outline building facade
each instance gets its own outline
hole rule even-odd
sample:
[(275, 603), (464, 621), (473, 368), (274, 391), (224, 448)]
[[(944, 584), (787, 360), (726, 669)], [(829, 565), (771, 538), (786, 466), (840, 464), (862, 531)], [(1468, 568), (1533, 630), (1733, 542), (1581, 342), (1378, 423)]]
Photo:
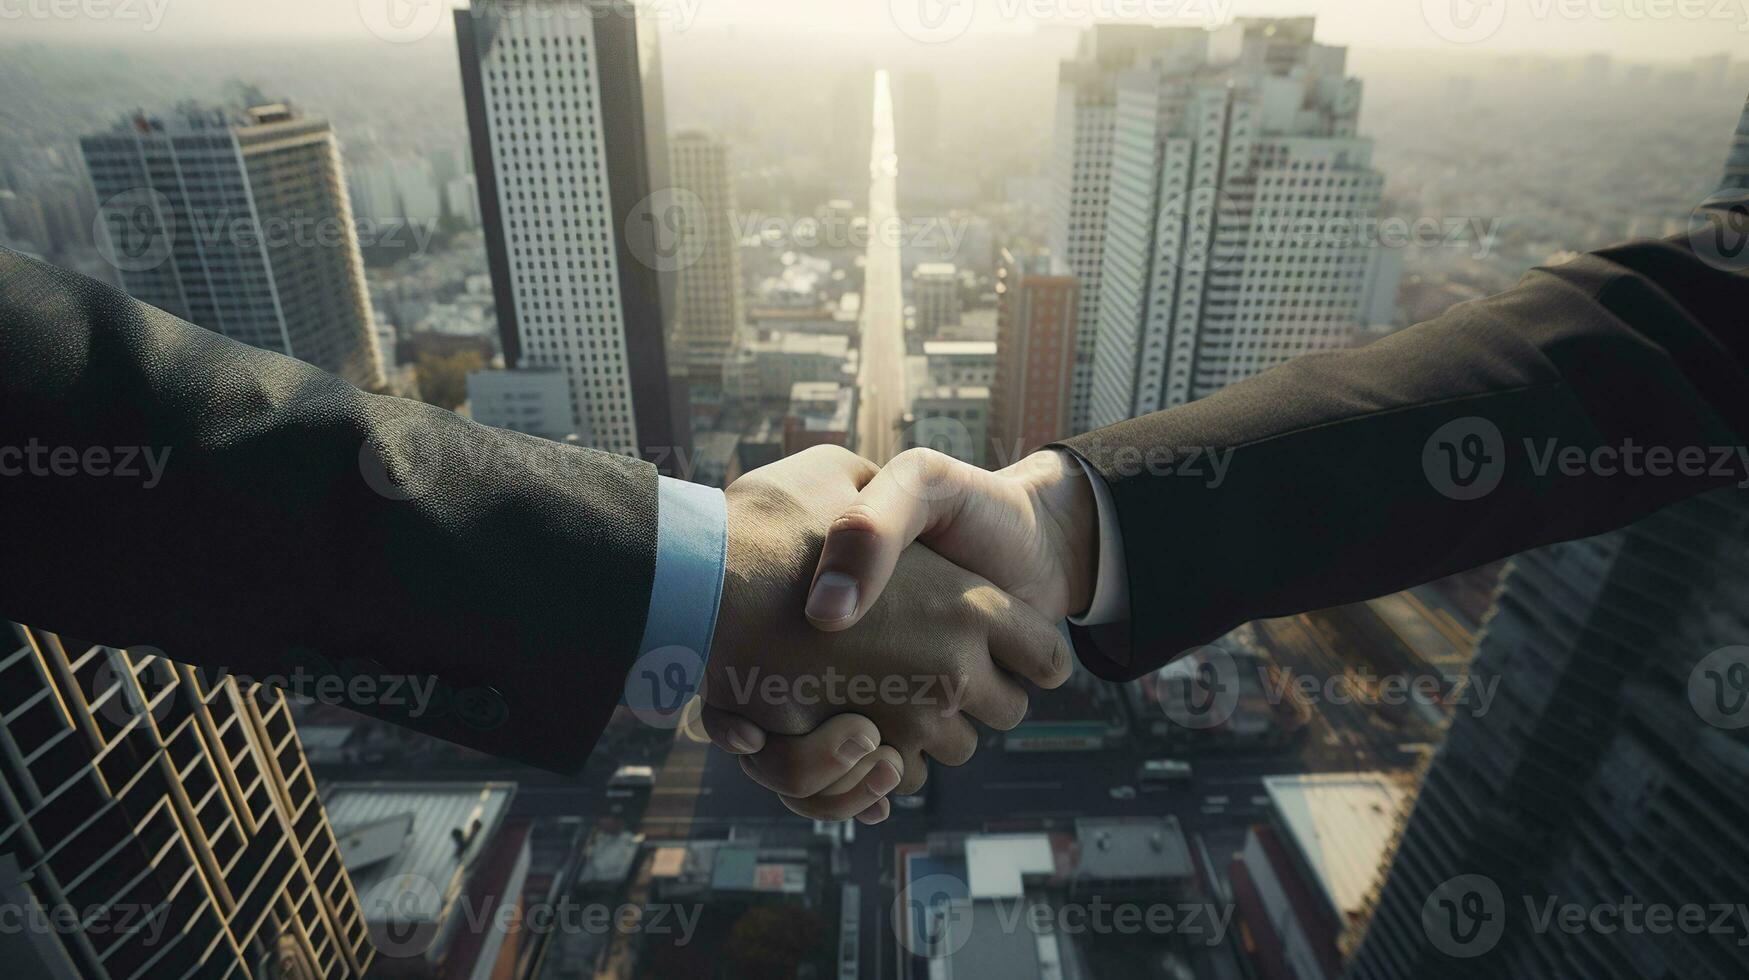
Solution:
[(0, 902), (28, 919), (0, 933), (0, 953), (7, 975), (58, 980), (121, 980), (125, 978), (363, 978), (376, 954), (282, 694), (173, 663), (154, 651), (85, 645), (41, 631), (0, 621)]
[(455, 11), (463, 88), (502, 347), (507, 367), (557, 367), (568, 375), (575, 414), (572, 429), (586, 446), (653, 459), (673, 459), (684, 442), (685, 420), (676, 420), (664, 345), (672, 325), (672, 243), (660, 240), (653, 195), (668, 167), (653, 24), (640, 24), (635, 7), (621, 0), (591, 0), (575, 5), (476, 0), (471, 9)]
[(105, 257), (119, 270), (122, 287), (135, 298), (242, 343), (296, 357), (366, 389), (381, 389), (384, 379), (356, 231), (336, 139), (328, 123), (277, 103), (237, 111), (188, 105), (168, 117), (132, 116), (106, 132), (81, 139), (84, 159), (101, 207)]
[(1117, 78), (1145, 54), (1156, 53), (1174, 63), (1199, 63), (1207, 57), (1208, 33), (1194, 28), (1160, 28), (1132, 25), (1100, 25), (1084, 34), (1075, 58), (1060, 65), (1057, 101), (1053, 126), (1052, 207), (1049, 245), (1057, 273), (1074, 277), (1081, 284), (1076, 320), (1084, 327), (1077, 336), (1076, 359), (1069, 406), (1069, 427), (1074, 434), (1088, 430), (1093, 385), (1094, 327), (1099, 321), (1100, 281), (1110, 203)]
[(671, 170), (676, 198), (673, 220), (682, 224), (677, 233), (684, 238), (681, 253), (686, 258), (677, 273), (678, 290), (676, 343), (671, 347), (693, 383), (717, 384), (745, 320), (735, 192), (729, 162), (729, 147), (720, 137), (691, 130), (677, 135), (671, 142)]
[(990, 439), (997, 462), (1014, 461), (1043, 446), (1068, 435), (1076, 365), (1078, 314), (1081, 306), (1079, 283), (1071, 276), (1030, 274), (1024, 263), (1005, 250), (997, 272), (998, 318), (997, 358), (991, 392)]
[(1150, 56), (1117, 80), (1106, 244), (1102, 255), (1089, 424), (1096, 427), (1184, 404), (1305, 353), (1348, 346), (1358, 323), (1372, 312), (1377, 252), (1363, 231), (1377, 215), (1383, 179), (1371, 166), (1371, 142), (1356, 135), (1361, 83), (1345, 76), (1345, 50), (1315, 43), (1311, 18), (1244, 21), (1210, 34), (1208, 59), (1200, 65), (1180, 57)]
[[(1706, 909), (1740, 901), (1749, 852), (1749, 710), (1736, 679), (1749, 661), (1749, 608), (1741, 599), (1749, 577), (1749, 501), (1734, 489), (1678, 503), (1621, 531), (1535, 550), (1513, 560), (1478, 648), (1472, 674), (1499, 680), (1495, 703), (1484, 716), (1459, 712), (1430, 767), (1376, 897), (1347, 975), (1357, 980), (1494, 976), (1681, 977), (1717, 980), (1749, 974), (1749, 936), (1738, 922), (1721, 929)], [(1564, 909), (1581, 909), (1576, 927)]]

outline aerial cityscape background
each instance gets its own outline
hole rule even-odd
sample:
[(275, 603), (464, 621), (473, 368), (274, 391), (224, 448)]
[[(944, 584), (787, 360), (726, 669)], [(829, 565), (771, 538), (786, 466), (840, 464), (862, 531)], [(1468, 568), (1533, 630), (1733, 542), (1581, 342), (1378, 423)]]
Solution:
[[(1359, 346), (1514, 284), (1528, 269), (1628, 238), (1685, 234), (1696, 206), (1725, 185), (1749, 189), (1749, 7), (1637, 18), (1610, 4), (1512, 9), (1491, 27), (1422, 5), (1223, 3), (1102, 4), (621, 2), (598, 0), (265, 4), (141, 0), (91, 9), (20, 3), (0, 37), (0, 243), (107, 282), (200, 326), (313, 363), (362, 388), (423, 400), (494, 426), (646, 458), (668, 475), (714, 486), (814, 445), (843, 445), (878, 462), (918, 445), (997, 469), (1060, 437), (1189, 402), (1305, 353)], [(877, 828), (798, 819), (707, 744), (693, 711), (665, 726), (624, 708), (577, 779), (516, 766), (348, 711), (346, 694), (260, 686), (13, 623), (0, 632), (0, 955), (32, 977), (933, 978), (1738, 977), (1749, 971), (1749, 920), (1693, 930), (1540, 926), (1522, 896), (1682, 909), (1740, 902), (1749, 858), (1749, 706), (1696, 696), (1696, 678), (1749, 662), (1749, 506), (1738, 489), (1695, 499), (1612, 535), (1558, 546), (1361, 604), (1250, 624), (1150, 677), (1117, 686), (1080, 672), (962, 768), (940, 772)], [(439, 710), (415, 687), (407, 711)]]

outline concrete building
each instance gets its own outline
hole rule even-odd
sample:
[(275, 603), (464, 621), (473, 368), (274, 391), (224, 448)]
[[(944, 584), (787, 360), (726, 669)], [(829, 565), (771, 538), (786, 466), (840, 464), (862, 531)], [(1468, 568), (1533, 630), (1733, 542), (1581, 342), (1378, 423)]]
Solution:
[(690, 130), (675, 136), (671, 143), (671, 157), (680, 253), (686, 260), (678, 269), (678, 296), (675, 355), (691, 377), (718, 384), (744, 323), (742, 275), (736, 221), (737, 209), (727, 144), (719, 136)]
[(926, 340), (934, 337), (942, 328), (957, 325), (961, 315), (961, 300), (959, 279), (957, 267), (950, 263), (931, 262), (919, 264), (912, 273), (912, 303), (915, 308), (915, 328), (918, 335)]
[(279, 103), (241, 110), (188, 106), (167, 117), (131, 116), (109, 131), (81, 138), (82, 153), (101, 207), (106, 256), (120, 273), (123, 288), (135, 298), (239, 342), (296, 357), (365, 389), (379, 389), (384, 379), (354, 221), (336, 140), (329, 124)]
[(0, 935), (0, 957), (9, 976), (63, 980), (118, 980), (135, 977), (364, 977), (376, 954), (285, 700), (279, 692), (170, 662), (156, 651), (84, 645), (32, 628), (0, 622), (0, 905), (13, 916)]
[(447, 183), (445, 192), (449, 217), (457, 224), (468, 229), (478, 228), (481, 223), (481, 214), (476, 180), (471, 174), (453, 178)]
[(946, 386), (990, 386), (994, 381), (996, 368), (997, 346), (996, 341), (956, 341), (937, 340), (924, 342), (923, 349), (933, 383)]
[(586, 14), (564, 5), (475, 0), (471, 9), (455, 11), (464, 95), (502, 346), (507, 367), (555, 367), (567, 372), (574, 412), (572, 430), (586, 446), (670, 462), (687, 446), (688, 419), (673, 410), (665, 345), (672, 323), (672, 243), (659, 241), (658, 216), (638, 212), (651, 207), (652, 191), (665, 186), (668, 163), (654, 25), (643, 23), (625, 0), (585, 0)]
[(852, 384), (829, 382), (798, 382), (792, 386), (788, 410), (782, 424), (782, 452), (786, 457), (816, 445), (851, 446), (852, 435), (855, 431), (858, 391)]
[(1100, 274), (1089, 427), (1097, 427), (1193, 401), (1306, 352), (1347, 347), (1357, 324), (1395, 296), (1395, 288), (1367, 288), (1389, 274), (1373, 270), (1377, 252), (1363, 231), (1376, 216), (1384, 177), (1370, 166), (1371, 141), (1357, 135), (1361, 83), (1345, 75), (1345, 50), (1315, 43), (1311, 17), (1279, 20), (1244, 19), (1208, 35), (1207, 59), (1149, 56), (1116, 80), (1109, 209)]
[(1052, 201), (1049, 245), (1056, 267), (1051, 271), (1074, 277), (1079, 283), (1075, 366), (1070, 397), (1068, 424), (1071, 434), (1087, 430), (1093, 381), (1094, 327), (1099, 323), (1100, 283), (1110, 203), (1116, 113), (1116, 79), (1146, 54), (1163, 65), (1197, 65), (1206, 60), (1208, 33), (1197, 29), (1108, 24), (1094, 27), (1083, 34), (1075, 57), (1060, 66), (1057, 99), (1053, 126)]
[[(1683, 910), (1739, 902), (1745, 854), (1738, 828), (1749, 826), (1749, 727), (1741, 676), (1749, 613), (1741, 598), (1749, 577), (1749, 500), (1730, 488), (1671, 506), (1620, 531), (1528, 552), (1512, 560), (1479, 644), (1471, 676), (1499, 682), (1494, 704), (1487, 713), (1458, 712), (1423, 781), (1412, 812), (1393, 840), (1388, 876), (1366, 903), (1370, 914), (1348, 968), (1353, 980), (1415, 980), (1484, 976), (1669, 976), (1713, 980), (1749, 975), (1749, 953), (1741, 928), (1675, 927)], [(1550, 898), (1586, 911), (1577, 927), (1536, 922)], [(1650, 930), (1646, 909), (1660, 907), (1670, 928)]]
[(513, 976), (527, 931), (521, 925), (523, 887), (530, 868), (529, 823), (508, 819), (515, 783), (391, 783), (336, 783), (325, 790), (323, 803), (336, 831), (342, 861), (357, 889), (363, 921), (380, 953), (372, 975), (397, 980), (451, 980)]
[(470, 373), (467, 379), (469, 412), (474, 420), (486, 425), (507, 429), (561, 442), (571, 433), (574, 416), (567, 376), (563, 370), (556, 368), (523, 368), (511, 370), (489, 370)]
[(1738, 123), (1730, 145), (1722, 184), (1722, 188), (1749, 190), (1749, 100), (1746, 100), (1744, 109)]
[(1179, 908), (1204, 901), (1189, 843), (1175, 817), (1076, 819), (1072, 831), (999, 834), (933, 835), (927, 843), (901, 845), (897, 850), (899, 902), (895, 903), (898, 976), (947, 980), (1038, 980), (1135, 975), (1139, 956), (1152, 967), (1146, 975), (1173, 977), (1232, 975), (1210, 964), (1209, 923), (1182, 922), (1178, 932), (1139, 930), (1137, 935), (1114, 936), (1115, 930), (1080, 923), (1097, 903), (1127, 903), (1140, 912), (1151, 906)]
[(1262, 780), (1269, 804), (1267, 818), (1249, 830), (1242, 850), (1227, 867), (1240, 917), (1251, 937), (1253, 965), (1263, 980), (1338, 980), (1342, 967), (1342, 939), (1361, 915), (1410, 793), (1402, 781), (1378, 772), (1269, 776)]
[(991, 454), (989, 442), (990, 388), (983, 386), (949, 386), (925, 386), (914, 393), (902, 448), (928, 447), (980, 467), (988, 465)]
[(854, 376), (850, 373), (850, 343), (848, 337), (832, 334), (784, 333), (742, 343), (724, 370), (724, 391), (731, 398), (770, 401), (787, 400), (794, 385), (803, 382), (849, 383)]
[(1017, 460), (1043, 446), (1070, 434), (1070, 408), (1075, 374), (1080, 288), (1073, 276), (1032, 274), (1023, 262), (1005, 250), (997, 272), (998, 316), (996, 349), (997, 359), (991, 387), (989, 438), (999, 462)]

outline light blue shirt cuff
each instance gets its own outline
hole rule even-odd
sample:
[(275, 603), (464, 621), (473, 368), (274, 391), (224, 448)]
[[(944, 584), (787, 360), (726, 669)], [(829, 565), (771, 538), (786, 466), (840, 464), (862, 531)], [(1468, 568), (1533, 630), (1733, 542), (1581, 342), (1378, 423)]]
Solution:
[(640, 656), (662, 648), (680, 647), (695, 652), (701, 665), (708, 658), (720, 605), (726, 565), (727, 533), (726, 498), (718, 489), (659, 476), (658, 501), (657, 558), (645, 632), (640, 643)]

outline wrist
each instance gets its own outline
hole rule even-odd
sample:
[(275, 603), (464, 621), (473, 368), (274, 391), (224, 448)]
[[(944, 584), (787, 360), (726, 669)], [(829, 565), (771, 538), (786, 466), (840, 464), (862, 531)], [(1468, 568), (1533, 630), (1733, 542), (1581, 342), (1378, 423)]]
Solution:
[(1054, 559), (1064, 578), (1063, 583), (1070, 615), (1081, 614), (1091, 604), (1097, 581), (1099, 554), (1099, 527), (1097, 501), (1089, 476), (1077, 457), (1064, 449), (1039, 450), (1019, 465), (1041, 522), (1051, 528), (1056, 543)]

